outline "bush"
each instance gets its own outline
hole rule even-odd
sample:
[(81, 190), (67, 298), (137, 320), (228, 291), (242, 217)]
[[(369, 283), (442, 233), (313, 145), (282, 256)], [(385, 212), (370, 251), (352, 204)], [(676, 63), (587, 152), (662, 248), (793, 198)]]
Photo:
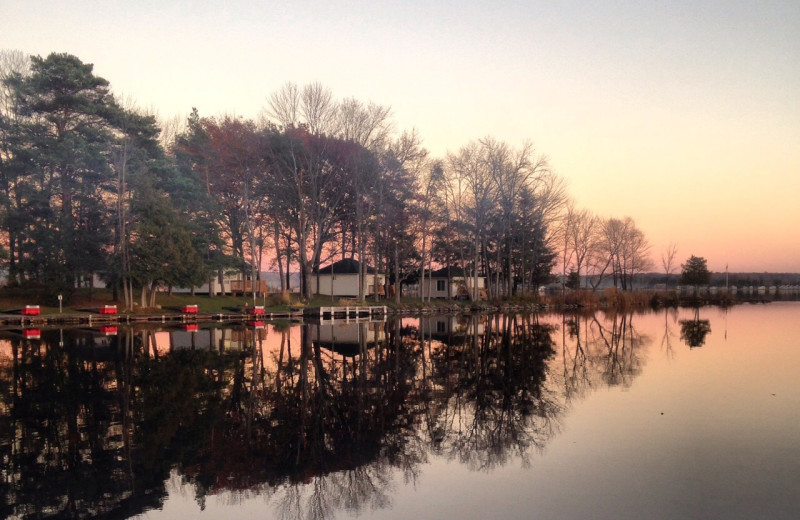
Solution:
[(287, 306), (291, 304), (291, 293), (288, 291), (283, 291), (280, 293), (274, 294), (270, 296), (270, 302), (271, 306)]

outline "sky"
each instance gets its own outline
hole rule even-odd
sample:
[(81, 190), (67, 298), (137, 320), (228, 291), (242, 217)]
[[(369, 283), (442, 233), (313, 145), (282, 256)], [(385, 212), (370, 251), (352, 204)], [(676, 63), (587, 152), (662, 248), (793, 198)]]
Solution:
[(0, 47), (43, 57), (52, 52), (67, 52), (90, 64), (120, 94), (166, 119), (198, 109), (202, 117), (229, 114), (256, 119), (266, 105), (266, 98), (289, 80), (301, 85), (318, 80), (340, 98), (353, 97), (391, 107), (396, 131), (416, 129), (433, 156), (441, 157), (488, 135), (518, 147), (529, 140), (565, 181), (576, 204), (603, 217), (632, 217), (649, 238), (656, 266), (670, 243), (677, 243), (679, 264), (693, 254), (707, 258), (711, 271), (752, 272), (800, 272), (800, 3), (796, 1), (516, 1), (348, 1), (89, 1), (0, 0)]

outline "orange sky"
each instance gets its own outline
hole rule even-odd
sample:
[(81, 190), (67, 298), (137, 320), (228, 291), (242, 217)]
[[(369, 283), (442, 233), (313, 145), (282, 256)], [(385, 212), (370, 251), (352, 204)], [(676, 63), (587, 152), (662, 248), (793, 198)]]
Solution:
[(649, 237), (656, 260), (670, 242), (678, 242), (681, 263), (691, 254), (707, 257), (711, 270), (752, 271), (800, 271), (800, 83), (800, 3), (793, 1), (739, 2), (693, 2), (687, 5), (596, 2), (565, 6), (542, 2), (398, 2), (393, 5), (353, 0), (344, 7), (327, 2), (298, 1), (274, 6), (255, 1), (233, 0), (215, 5), (171, 1), (111, 2), (12, 0), (3, 4), (3, 47), (41, 55), (54, 51), (69, 52), (88, 62), (119, 91), (166, 118), (198, 108), (202, 116), (231, 113), (256, 118), (269, 94), (286, 82), (321, 81), (338, 95), (391, 106), (398, 131), (415, 127), (431, 151), (439, 157), (487, 134), (516, 145), (530, 139), (567, 181), (575, 202), (603, 216), (632, 217)]

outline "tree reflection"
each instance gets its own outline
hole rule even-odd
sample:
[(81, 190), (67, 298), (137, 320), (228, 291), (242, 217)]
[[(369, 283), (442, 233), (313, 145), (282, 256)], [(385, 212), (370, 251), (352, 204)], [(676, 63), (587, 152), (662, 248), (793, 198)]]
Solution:
[(577, 398), (582, 398), (593, 386), (591, 370), (591, 353), (588, 349), (591, 344), (589, 336), (589, 319), (592, 314), (575, 314), (571, 315), (563, 314), (561, 318), (561, 350), (562, 370), (560, 375), (563, 381), (565, 400), (569, 402)]
[(645, 347), (652, 342), (651, 338), (639, 332), (634, 324), (635, 314), (612, 312), (604, 316), (594, 313), (563, 315), (561, 321), (561, 361), (562, 367), (558, 374), (562, 382), (564, 398), (567, 403), (574, 399), (583, 397), (591, 390), (602, 385), (628, 387), (641, 372), (643, 364), (642, 353)]
[(593, 318), (593, 323), (596, 333), (594, 340), (599, 347), (601, 364), (603, 368), (602, 375), (603, 381), (610, 386), (621, 385), (626, 387), (630, 385), (634, 377), (640, 374), (642, 367), (641, 352), (643, 346), (650, 343), (651, 339), (639, 333), (634, 326), (634, 313), (612, 313), (603, 324), (595, 314)]
[(203, 332), (205, 336), (170, 337), (168, 349), (158, 349), (156, 331), (145, 328), (121, 328), (118, 336), (103, 337), (92, 331), (44, 330), (41, 341), (8, 336), (8, 356), (0, 359), (0, 454), (3, 460), (0, 513), (9, 518), (113, 516), (123, 518), (163, 505), (169, 486), (189, 487), (202, 509), (208, 496), (227, 492), (237, 497), (256, 493), (267, 498), (282, 518), (327, 518), (340, 509), (355, 513), (390, 506), (394, 478), (414, 482), (431, 456), (444, 456), (485, 472), (516, 459), (526, 461), (558, 431), (559, 418), (567, 402), (558, 390), (562, 373), (568, 387), (577, 388), (595, 372), (612, 385), (638, 374), (637, 348), (644, 340), (635, 333), (631, 317), (618, 316), (605, 320), (577, 316), (564, 330), (579, 341), (560, 370), (555, 370), (554, 326), (540, 323), (534, 314), (434, 318), (405, 323), (354, 324), (332, 330), (329, 338), (321, 327), (303, 326), (298, 336), (288, 324), (260, 330), (256, 323)]
[(664, 333), (661, 342), (661, 346), (668, 358), (674, 357), (674, 351), (672, 345), (672, 339), (676, 336), (670, 327), (669, 318), (671, 314), (673, 324), (677, 319), (678, 312), (676, 308), (664, 307)]
[(115, 346), (96, 342), (92, 336), (73, 332), (66, 334), (71, 349), (56, 347), (59, 338), (50, 331), (39, 341), (9, 339), (11, 359), (2, 365), (2, 430), (3, 474), (3, 515), (24, 518), (54, 517), (65, 518), (83, 518), (91, 511), (102, 514), (115, 510), (137, 510), (158, 505), (159, 495), (138, 494), (136, 472), (126, 454), (129, 439), (124, 433), (123, 406), (116, 393), (118, 361)]
[(681, 339), (691, 348), (700, 347), (704, 345), (706, 337), (711, 331), (710, 320), (701, 320), (699, 316), (699, 308), (695, 308), (694, 318), (691, 320), (680, 320), (681, 332)]
[(470, 328), (476, 333), (465, 335), (462, 345), (447, 345), (433, 354), (433, 385), (450, 389), (444, 400), (428, 418), (435, 424), (428, 429), (436, 435), (430, 440), (447, 456), (468, 464), (474, 469), (487, 470), (507, 462), (511, 455), (526, 458), (531, 448), (542, 448), (555, 429), (553, 422), (562, 408), (543, 386), (547, 373), (547, 361), (554, 353), (551, 328), (540, 324), (531, 316), (496, 315), (486, 319), (473, 316)]

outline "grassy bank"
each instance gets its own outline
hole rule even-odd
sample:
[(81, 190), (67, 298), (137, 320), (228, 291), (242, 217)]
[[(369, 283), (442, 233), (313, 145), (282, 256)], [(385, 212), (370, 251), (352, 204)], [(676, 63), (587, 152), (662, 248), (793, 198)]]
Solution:
[[(585, 290), (570, 291), (526, 298), (509, 298), (473, 304), (469, 302), (438, 299), (423, 303), (419, 298), (402, 297), (399, 305), (393, 300), (382, 300), (376, 303), (372, 298), (361, 304), (355, 299), (332, 298), (328, 296), (316, 296), (304, 302), (297, 294), (279, 294), (266, 297), (218, 296), (179, 294), (169, 295), (165, 293), (157, 295), (155, 308), (142, 308), (137, 305), (131, 310), (125, 310), (120, 302), (114, 301), (112, 292), (107, 290), (80, 290), (71, 295), (70, 301), (63, 304), (63, 312), (73, 313), (116, 303), (120, 312), (145, 313), (179, 308), (185, 305), (197, 305), (201, 313), (223, 313), (233, 308), (262, 305), (269, 311), (283, 311), (293, 308), (336, 306), (384, 305), (392, 309), (407, 311), (423, 310), (434, 311), (449, 311), (479, 307), (497, 308), (525, 306), (544, 306), (548, 308), (626, 309), (708, 305), (730, 305), (750, 300), (738, 299), (726, 294), (698, 297), (680, 297), (673, 291), (620, 291), (612, 288), (596, 292)], [(59, 313), (58, 301), (51, 295), (45, 298), (31, 291), (3, 288), (0, 292), (0, 313), (27, 305), (40, 305), (42, 314)]]
[[(187, 294), (176, 295), (158, 294), (156, 300), (156, 308), (143, 308), (136, 304), (133, 309), (123, 309), (122, 302), (114, 300), (112, 291), (106, 290), (79, 290), (74, 293), (68, 302), (63, 303), (63, 313), (74, 313), (107, 305), (117, 305), (119, 312), (145, 313), (196, 304), (201, 313), (218, 313), (225, 312), (230, 308), (235, 308), (254, 305), (252, 297), (230, 296), (222, 296), (210, 297), (206, 295), (191, 296)], [(13, 290), (3, 289), (0, 293), (0, 312), (28, 305), (40, 305), (42, 314), (54, 314), (59, 312), (58, 304), (53, 302), (53, 298), (37, 298), (35, 293), (28, 292), (17, 289)], [(276, 310), (287, 310), (290, 304), (274, 297), (267, 297), (266, 304)], [(264, 305), (265, 300), (257, 297), (255, 305)]]
[(611, 288), (595, 292), (588, 290), (569, 291), (565, 293), (549, 295), (544, 298), (547, 305), (555, 307), (612, 308), (620, 309), (655, 308), (712, 305), (732, 305), (751, 300), (734, 297), (728, 294), (724, 294), (697, 296), (682, 296), (673, 291), (623, 291)]
[[(312, 308), (332, 306), (385, 305), (392, 308), (398, 307), (393, 301), (382, 300), (376, 303), (372, 298), (361, 304), (355, 299), (332, 298), (328, 296), (315, 296), (309, 300), (304, 300), (295, 294), (277, 294), (266, 297), (238, 296), (225, 295), (211, 297), (207, 295), (173, 294), (159, 293), (156, 298), (156, 306), (152, 308), (143, 308), (136, 303), (133, 309), (125, 309), (121, 301), (115, 301), (110, 290), (96, 289), (91, 292), (87, 290), (79, 290), (72, 294), (69, 301), (63, 302), (62, 313), (79, 313), (89, 309), (96, 309), (104, 305), (117, 305), (119, 312), (142, 313), (150, 313), (162, 310), (177, 309), (186, 305), (197, 305), (199, 312), (213, 314), (226, 312), (233, 308), (263, 306), (269, 311), (284, 311), (293, 308)], [(57, 297), (53, 295), (42, 296), (40, 292), (15, 288), (1, 288), (0, 293), (0, 313), (30, 305), (39, 305), (42, 314), (54, 314), (59, 313)], [(414, 308), (433, 307), (449, 307), (453, 303), (442, 300), (424, 304), (415, 298), (402, 298), (400, 307)]]

